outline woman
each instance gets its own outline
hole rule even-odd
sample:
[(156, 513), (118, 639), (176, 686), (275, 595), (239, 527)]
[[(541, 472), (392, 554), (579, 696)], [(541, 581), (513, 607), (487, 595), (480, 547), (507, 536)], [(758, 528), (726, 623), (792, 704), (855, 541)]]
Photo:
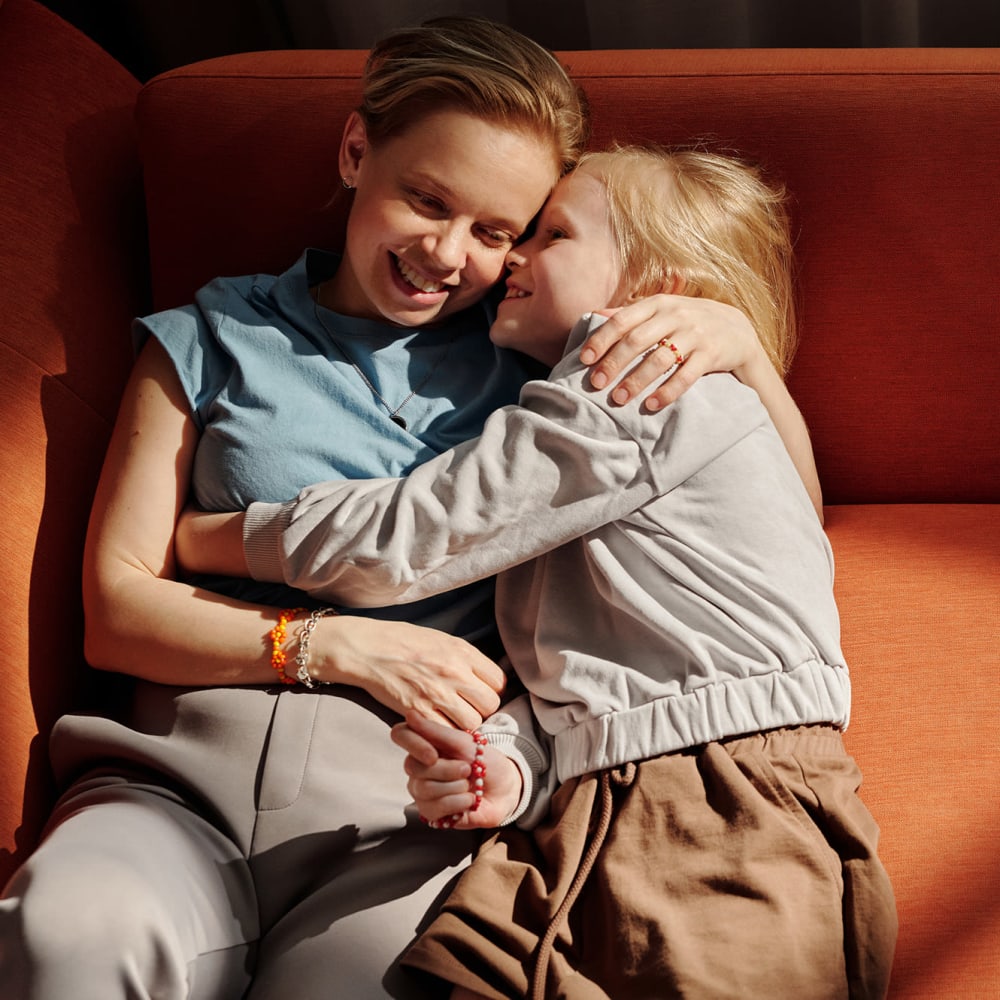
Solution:
[[(489, 654), (496, 652), (489, 585), (478, 585), (416, 607), (312, 620), (310, 674), (335, 685), (315, 692), (283, 684), (290, 615), (275, 610), (310, 604), (300, 593), (220, 579), (176, 581), (172, 534), (188, 494), (210, 509), (241, 509), (253, 500), (279, 500), (320, 478), (403, 474), (422, 460), (478, 433), (488, 412), (515, 397), (528, 372), (524, 358), (494, 349), (485, 335), (493, 312), (486, 296), (501, 274), (505, 256), (584, 144), (587, 124), (575, 88), (549, 53), (501, 25), (452, 19), (389, 37), (371, 52), (362, 106), (346, 124), (339, 159), (344, 184), (354, 192), (343, 259), (311, 251), (285, 274), (212, 282), (193, 304), (137, 323), (144, 346), (125, 395), (94, 505), (84, 571), (88, 656), (93, 665), (139, 678), (128, 719), (69, 717), (57, 724), (50, 749), (58, 777), (67, 787), (38, 850), (8, 884), (0, 904), (0, 979), (23, 998), (234, 997), (407, 996), (394, 963), (468, 854), (475, 840), (436, 838), (407, 813), (401, 754), (387, 739), (389, 728), (408, 709), (469, 729), (497, 708), (505, 679)], [(669, 332), (691, 357), (689, 372), (757, 362), (751, 330), (737, 311), (706, 302), (693, 312), (661, 298), (614, 319), (591, 348), (601, 360), (598, 382)], [(663, 370), (663, 359), (650, 358), (631, 390)], [(701, 347), (703, 325), (716, 347)]]

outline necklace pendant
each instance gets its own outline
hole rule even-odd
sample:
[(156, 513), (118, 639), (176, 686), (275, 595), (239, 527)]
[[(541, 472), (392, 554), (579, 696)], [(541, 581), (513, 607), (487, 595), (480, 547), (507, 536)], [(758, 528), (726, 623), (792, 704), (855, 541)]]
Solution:
[(390, 418), (392, 422), (401, 428), (405, 430), (407, 429), (407, 425), (405, 419), (397, 414), (390, 414)]

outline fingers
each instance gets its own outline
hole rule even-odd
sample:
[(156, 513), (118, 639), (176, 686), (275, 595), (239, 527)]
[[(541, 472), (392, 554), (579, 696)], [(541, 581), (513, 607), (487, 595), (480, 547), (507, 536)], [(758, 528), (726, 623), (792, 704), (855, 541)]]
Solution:
[(504, 691), (507, 681), (507, 677), (503, 669), (495, 662), (484, 656), (473, 663), (473, 670), (477, 677), (490, 687), (490, 689), (499, 695)]
[[(623, 405), (633, 399), (668, 372), (687, 361), (688, 352), (695, 347), (696, 341), (688, 332), (677, 329), (676, 314), (679, 308), (670, 296), (655, 296), (621, 309), (591, 337), (581, 352), (581, 360), (588, 351), (605, 350), (591, 373), (591, 384), (598, 390), (609, 384), (624, 371), (629, 370), (612, 391), (611, 400), (618, 405)], [(663, 406), (658, 397), (649, 408), (654, 410)]]
[(686, 357), (682, 366), (678, 367), (674, 374), (646, 398), (643, 403), (644, 407), (652, 412), (664, 408), (677, 400), (704, 374), (711, 370), (705, 355), (696, 353), (690, 357)]
[[(466, 732), (477, 728), (482, 722), (484, 717), (496, 709), (479, 708), (473, 701), (471, 696), (466, 695), (463, 689), (449, 694), (439, 706), (426, 705), (425, 716), (453, 732)], [(479, 704), (483, 704), (489, 700), (484, 691), (484, 697), (479, 700)]]
[(650, 410), (660, 409), (663, 405), (659, 393), (672, 400), (679, 396), (682, 392), (668, 393), (665, 388), (677, 378), (690, 359), (685, 356), (680, 346), (683, 338), (677, 337), (655, 345), (647, 353), (641, 362), (633, 367), (615, 388), (611, 397), (614, 403), (622, 406), (640, 394), (650, 385), (672, 369), (673, 373), (669, 379), (645, 400), (646, 407)]
[(466, 762), (440, 759), (433, 767), (425, 768), (411, 758), (407, 758), (408, 790), (422, 817), (431, 822), (448, 819), (447, 827), (457, 826), (462, 821), (463, 828), (469, 824), (470, 815), (475, 812), (477, 797), (470, 783), (471, 768)]
[(426, 767), (433, 766), (439, 759), (439, 755), (434, 745), (416, 732), (405, 723), (400, 723), (392, 727), (390, 735), (393, 742), (408, 754), (407, 768), (409, 768), (409, 757)]
[(500, 695), (491, 687), (477, 685), (461, 688), (459, 692), (464, 699), (475, 709), (480, 718), (471, 724), (461, 728), (473, 729), (480, 725), (483, 719), (493, 714), (499, 708), (501, 701)]
[[(465, 825), (465, 819), (476, 803), (476, 796), (470, 786), (472, 764), (461, 755), (472, 738), (466, 733), (459, 733), (416, 712), (409, 712), (407, 722), (393, 727), (392, 740), (408, 752), (404, 767), (408, 777), (408, 790), (424, 819), (436, 826), (456, 827)], [(438, 753), (438, 749), (451, 756), (444, 756)]]
[(422, 651), (424, 662), (415, 664), (414, 678), (419, 681), (419, 695), (406, 707), (418, 710), (442, 723), (464, 730), (473, 730), (500, 707), (500, 696), (506, 686), (507, 678), (503, 669), (473, 646), (453, 636), (445, 636), (446, 642), (435, 651)]
[(595, 389), (604, 388), (629, 364), (648, 350), (660, 337), (646, 324), (657, 315), (653, 299), (645, 299), (620, 309), (590, 336), (581, 349), (580, 356), (582, 363), (595, 366), (591, 374), (591, 382)]
[(411, 711), (406, 713), (406, 725), (414, 734), (432, 747), (439, 756), (471, 762), (474, 756), (474, 743), (470, 734), (441, 724), (418, 712)]
[(471, 731), (480, 726), (485, 718), (497, 711), (500, 704), (500, 696), (492, 688), (474, 678), (463, 683), (453, 679), (450, 683), (437, 678), (414, 697), (408, 706), (403, 706), (401, 712), (412, 710), (446, 728), (450, 731)]
[(506, 675), (498, 665), (484, 657), (481, 662), (476, 660), (472, 666), (472, 676), (464, 683), (456, 682), (454, 688), (442, 693), (442, 702), (426, 713), (437, 720), (450, 723), (458, 729), (469, 730), (477, 728), (484, 719), (496, 712), (501, 703), (501, 694), (506, 684)]
[(631, 304), (619, 310), (591, 336), (581, 350), (581, 361), (592, 365), (591, 384), (597, 389), (604, 388), (627, 371), (612, 393), (612, 402), (622, 405), (635, 398), (670, 369), (675, 368), (674, 373), (647, 398), (648, 409), (654, 410), (673, 402), (703, 374), (716, 371), (733, 371), (744, 365), (759, 347), (755, 332), (744, 314), (733, 306), (707, 299), (676, 295), (658, 294)]

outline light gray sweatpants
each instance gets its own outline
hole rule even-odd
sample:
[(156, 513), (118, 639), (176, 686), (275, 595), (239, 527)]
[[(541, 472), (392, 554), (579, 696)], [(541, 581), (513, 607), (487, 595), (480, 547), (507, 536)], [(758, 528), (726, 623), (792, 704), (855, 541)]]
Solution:
[(321, 691), (231, 689), (185, 691), (141, 684), (134, 726), (127, 729), (105, 720), (76, 717), (60, 722), (52, 742), (57, 771), (88, 770), (59, 802), (40, 847), (14, 875), (0, 900), (0, 980), (4, 1000), (189, 1000), (286, 1000), (428, 997), (400, 974), (395, 960), (414, 937), (437, 900), (466, 862), (473, 842), (470, 835), (428, 830), (411, 811), (400, 751), (388, 739), (393, 716), (362, 694), (334, 688)]

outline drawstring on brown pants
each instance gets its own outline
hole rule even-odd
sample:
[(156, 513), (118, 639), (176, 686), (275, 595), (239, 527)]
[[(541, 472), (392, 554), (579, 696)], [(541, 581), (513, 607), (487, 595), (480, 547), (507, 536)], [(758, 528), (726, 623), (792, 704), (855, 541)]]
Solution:
[(592, 839), (582, 858), (569, 890), (551, 920), (538, 948), (530, 993), (530, 1000), (544, 1000), (546, 980), (554, 941), (570, 910), (581, 892), (602, 848), (611, 824), (613, 812), (613, 794), (612, 783), (621, 787), (629, 787), (635, 779), (636, 765), (630, 762), (617, 768), (603, 770), (600, 774), (600, 814)]

